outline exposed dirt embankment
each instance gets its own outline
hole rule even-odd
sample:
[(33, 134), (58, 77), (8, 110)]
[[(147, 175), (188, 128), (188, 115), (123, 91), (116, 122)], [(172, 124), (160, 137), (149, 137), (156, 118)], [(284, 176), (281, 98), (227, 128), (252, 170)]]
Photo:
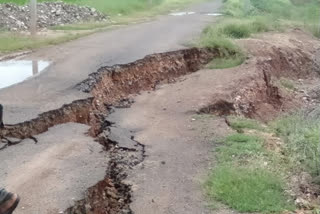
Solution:
[[(211, 104), (200, 110), (200, 112), (212, 113), (222, 115), (236, 114), (265, 121), (275, 118), (281, 113), (300, 106), (305, 103), (303, 100), (304, 92), (297, 90), (299, 82), (303, 79), (307, 80), (312, 79), (318, 76), (319, 68), (315, 55), (320, 47), (317, 39), (309, 35), (298, 30), (285, 34), (265, 34), (253, 39), (245, 39), (237, 41), (242, 47), (246, 49), (250, 58), (246, 63), (236, 69), (239, 73), (244, 72), (248, 73), (244, 77), (226, 87), (228, 92), (213, 98)], [(284, 82), (292, 82), (292, 88), (289, 90)]]

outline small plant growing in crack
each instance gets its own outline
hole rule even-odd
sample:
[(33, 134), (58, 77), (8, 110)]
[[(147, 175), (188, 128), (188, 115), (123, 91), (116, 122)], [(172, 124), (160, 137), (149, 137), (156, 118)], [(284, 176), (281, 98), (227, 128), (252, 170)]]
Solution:
[(280, 78), (279, 83), (280, 81), (281, 86), (289, 90), (294, 91), (296, 90), (296, 88), (293, 82), (293, 81), (290, 80), (286, 78)]

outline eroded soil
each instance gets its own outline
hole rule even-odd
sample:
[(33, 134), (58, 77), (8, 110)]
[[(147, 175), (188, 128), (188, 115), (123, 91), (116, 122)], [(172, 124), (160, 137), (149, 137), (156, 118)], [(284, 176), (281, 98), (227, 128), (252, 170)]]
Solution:
[[(105, 169), (105, 178), (87, 190), (83, 200), (76, 201), (65, 213), (183, 213), (212, 213), (206, 203), (201, 188), (201, 184), (210, 166), (211, 148), (210, 140), (197, 129), (197, 112), (212, 113), (219, 116), (212, 128), (215, 136), (229, 131), (223, 116), (233, 114), (242, 115), (264, 121), (272, 119), (284, 112), (306, 105), (314, 105), (318, 101), (314, 98), (305, 98), (306, 91), (314, 86), (318, 79), (318, 66), (314, 56), (320, 46), (318, 40), (298, 30), (279, 34), (266, 34), (253, 39), (239, 40), (239, 44), (246, 48), (250, 57), (243, 65), (232, 69), (218, 70), (199, 69), (219, 54), (217, 50), (191, 49), (152, 55), (129, 64), (101, 68), (98, 72), (91, 74), (89, 78), (78, 85), (79, 89), (92, 94), (91, 98), (76, 101), (59, 109), (41, 114), (36, 119), (7, 127), (0, 132), (2, 139), (2, 153), (24, 144), (28, 141), (21, 139), (31, 138), (35, 141), (40, 133), (45, 133), (50, 127), (71, 122), (85, 124), (90, 126), (89, 134), (104, 147), (109, 159)], [(281, 78), (289, 78), (300, 83), (314, 81), (303, 91), (290, 91), (278, 84)], [(221, 210), (221, 213), (228, 213), (228, 210)]]

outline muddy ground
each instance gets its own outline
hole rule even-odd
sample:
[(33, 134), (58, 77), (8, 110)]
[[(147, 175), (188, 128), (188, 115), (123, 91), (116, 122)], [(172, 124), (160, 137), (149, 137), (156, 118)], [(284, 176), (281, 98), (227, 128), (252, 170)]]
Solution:
[[(318, 81), (319, 65), (315, 57), (320, 46), (319, 40), (299, 30), (293, 30), (285, 33), (267, 33), (254, 38), (236, 41), (248, 51), (248, 60), (242, 65), (235, 68), (220, 70), (199, 69), (219, 54), (218, 50), (202, 49), (191, 49), (152, 55), (130, 64), (101, 68), (86, 80), (78, 84), (78, 89), (91, 94), (92, 97), (74, 102), (59, 109), (41, 114), (36, 119), (7, 127), (1, 131), (2, 141), (1, 159), (6, 156), (13, 161), (0, 161), (0, 167), (6, 169), (0, 176), (0, 180), (5, 180), (5, 185), (24, 195), (17, 213), (56, 213), (65, 210), (65, 213), (185, 213), (232, 213), (226, 209), (212, 211), (209, 207), (209, 202), (205, 199), (201, 186), (212, 164), (212, 139), (230, 131), (223, 116), (234, 114), (267, 121), (283, 113), (304, 106), (316, 105), (318, 100), (308, 96), (308, 90), (314, 91)], [(303, 90), (291, 91), (279, 85), (279, 78), (293, 79)], [(17, 163), (13, 157), (22, 153), (24, 146), (36, 147), (27, 161)], [(204, 124), (198, 117), (200, 113), (211, 113), (220, 117), (205, 123), (207, 131), (198, 128)], [(59, 194), (64, 185), (72, 192), (76, 190), (83, 193), (68, 196)], [(83, 169), (68, 168), (67, 164), (72, 160), (79, 166), (90, 166)], [(84, 189), (77, 186), (79, 182), (81, 187), (86, 182), (96, 183), (84, 193)], [(75, 172), (88, 175), (86, 181), (77, 181)], [(59, 139), (60, 132), (70, 132), (74, 137)], [(47, 133), (48, 129), (54, 129), (56, 134)], [(36, 207), (31, 204), (35, 201), (40, 205)], [(40, 188), (44, 195), (39, 194)], [(73, 128), (67, 128), (71, 124)]]

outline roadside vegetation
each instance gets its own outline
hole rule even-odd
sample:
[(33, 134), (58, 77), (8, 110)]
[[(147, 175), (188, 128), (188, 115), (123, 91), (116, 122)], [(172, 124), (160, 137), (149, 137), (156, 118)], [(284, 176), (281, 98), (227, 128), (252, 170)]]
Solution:
[[(310, 112), (302, 111), (285, 115), (267, 124), (262, 124), (258, 121), (241, 117), (227, 117), (228, 124), (234, 132), (220, 142), (216, 142), (215, 156), (217, 162), (211, 172), (205, 185), (208, 196), (213, 199), (214, 203), (218, 201), (240, 212), (279, 213), (289, 213), (294, 210), (300, 209), (312, 211), (307, 213), (319, 213), (319, 203), (312, 200), (312, 191), (318, 192), (319, 188), (313, 190), (313, 185), (320, 185), (320, 108)], [(220, 50), (221, 57), (212, 61), (207, 67), (212, 68), (226, 68), (240, 65), (246, 58), (246, 54), (233, 40), (247, 38), (259, 33), (273, 31), (285, 31), (290, 28), (297, 27), (309, 32), (318, 37), (320, 36), (319, 29), (319, 11), (320, 1), (314, 0), (224, 0), (224, 16), (215, 23), (204, 30), (197, 44), (201, 47), (215, 48)], [(279, 87), (291, 91), (297, 90), (294, 81), (282, 77), (277, 83)], [(298, 184), (293, 184), (291, 178), (299, 180), (302, 175), (313, 178), (311, 182), (309, 179), (303, 188), (308, 188), (309, 193), (303, 192)]]
[(279, 83), (280, 81), (280, 86), (288, 90), (295, 91), (293, 90), (297, 90), (296, 89), (295, 85), (293, 81), (286, 78), (280, 78)]
[[(144, 15), (145, 16), (157, 14), (173, 9), (184, 6), (189, 3), (194, 2), (200, 0), (62, 0), (62, 1), (70, 4), (74, 4), (93, 7), (99, 11), (114, 18), (118, 18), (124, 16), (125, 17), (129, 15), (132, 16), (140, 16)], [(3, 3), (14, 3), (20, 5), (24, 5), (29, 3), (29, 0), (0, 0), (0, 4)], [(57, 0), (38, 0), (38, 2), (59, 1)]]
[[(211, 172), (205, 185), (208, 196), (213, 199), (213, 203), (219, 201), (240, 212), (249, 212), (276, 213), (296, 210), (301, 208), (314, 211), (317, 214), (320, 207), (315, 196), (314, 200), (311, 195), (313, 191), (318, 192), (318, 187), (313, 185), (320, 185), (320, 109), (316, 108), (311, 111), (302, 110), (297, 112), (284, 115), (266, 124), (262, 124), (258, 121), (241, 117), (228, 117), (229, 126), (235, 131), (218, 142), (214, 142), (218, 145), (215, 150), (217, 165)], [(308, 192), (304, 192), (301, 188), (300, 184), (292, 184), (291, 178), (298, 179), (301, 175), (310, 176), (311, 180), (305, 180), (303, 184), (304, 188), (308, 188)], [(310, 199), (307, 201), (302, 200), (304, 204), (299, 204), (299, 198), (305, 198)]]
[[(127, 14), (135, 12), (141, 10), (149, 9), (150, 7), (151, 6), (155, 6), (160, 4), (164, 2), (164, 0), (153, 0), (151, 5), (150, 5), (148, 0), (115, 0), (117, 1), (111, 0), (64, 0), (62, 1), (68, 3), (73, 4), (84, 5), (89, 6), (94, 8), (109, 15), (118, 14)], [(13, 3), (21, 5), (29, 4), (29, 0), (0, 0), (0, 3)], [(39, 2), (52, 1), (54, 0), (39, 0)]]
[(279, 177), (274, 174), (262, 169), (252, 169), (244, 167), (229, 166), (227, 165), (216, 168), (208, 183), (208, 191), (211, 196), (218, 200), (222, 201), (234, 209), (240, 212), (279, 212), (285, 210), (291, 210), (294, 206), (287, 201), (287, 197), (284, 195), (283, 182)]
[(297, 27), (301, 28), (312, 33), (316, 36), (320, 36), (320, 25), (319, 20), (320, 14), (318, 10), (320, 4), (318, 0), (224, 0), (223, 12), (225, 16), (204, 30), (198, 42), (198, 46), (216, 48), (222, 49), (221, 59), (216, 59), (208, 65), (211, 68), (226, 68), (239, 65), (244, 62), (245, 58), (243, 51), (233, 43), (234, 39), (248, 38), (254, 34), (271, 31), (281, 31), (288, 28)]
[(248, 119), (241, 117), (231, 117), (227, 119), (235, 132), (226, 137), (221, 141), (216, 149), (216, 155), (217, 165), (212, 171), (205, 185), (208, 196), (217, 201), (219, 201), (240, 212), (256, 212), (269, 213), (287, 211), (293, 210), (295, 207), (292, 199), (286, 193), (287, 188), (284, 174), (287, 170), (287, 165), (281, 164), (283, 160), (281, 154), (274, 153), (267, 146), (270, 134), (268, 132), (269, 128), (254, 120)]
[(232, 116), (228, 118), (228, 120), (230, 123), (230, 127), (240, 133), (242, 133), (245, 131), (243, 130), (249, 129), (254, 130), (258, 130), (262, 131), (266, 129), (266, 127), (262, 126), (262, 124), (255, 120), (242, 117), (236, 117)]
[(289, 156), (292, 162), (295, 163), (294, 168), (297, 169), (301, 168), (309, 173), (317, 180), (320, 175), (320, 109), (316, 109), (310, 112), (299, 112), (283, 116), (276, 120), (271, 123), (272, 130), (285, 141), (285, 146), (283, 152), (288, 156)]
[(0, 33), (0, 55), (1, 57), (1, 53), (8, 53), (13, 51), (26, 50), (30, 50), (42, 47), (48, 45), (55, 45), (76, 39), (89, 34), (85, 33), (77, 33), (73, 34), (69, 33), (64, 35), (60, 37), (48, 37), (44, 38), (30, 39), (30, 37), (18, 34), (13, 34), (5, 32), (6, 33)]

